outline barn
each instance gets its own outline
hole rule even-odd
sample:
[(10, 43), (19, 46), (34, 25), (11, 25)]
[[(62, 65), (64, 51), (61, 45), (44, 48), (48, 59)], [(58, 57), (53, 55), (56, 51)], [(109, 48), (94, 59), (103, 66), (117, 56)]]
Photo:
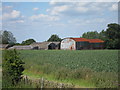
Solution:
[(14, 45), (13, 47), (7, 48), (10, 50), (11, 49), (24, 50), (31, 50), (33, 47), (30, 45)]
[(32, 47), (35, 48), (39, 49), (40, 50), (49, 50), (56, 49), (60, 49), (60, 42), (48, 42), (44, 41), (46, 42), (36, 42), (31, 44)]
[(0, 44), (0, 50), (4, 50), (8, 48), (9, 46), (9, 44)]
[(89, 48), (92, 49), (103, 49), (104, 47), (104, 41), (99, 39), (88, 39), (89, 41)]
[(66, 38), (62, 40), (61, 43), (61, 49), (64, 50), (75, 50), (88, 49), (103, 49), (104, 45), (104, 41), (103, 41), (99, 39), (93, 39), (79, 38)]

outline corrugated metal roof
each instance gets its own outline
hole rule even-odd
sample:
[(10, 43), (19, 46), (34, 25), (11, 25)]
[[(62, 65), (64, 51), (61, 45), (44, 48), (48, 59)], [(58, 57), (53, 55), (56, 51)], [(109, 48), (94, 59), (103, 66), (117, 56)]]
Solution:
[(100, 39), (92, 39), (80, 38), (69, 38), (72, 39), (77, 42), (83, 42), (96, 43), (103, 43), (104, 41)]
[(70, 38), (77, 42), (84, 41), (90, 42), (89, 41), (89, 40), (85, 38)]
[(100, 39), (88, 39), (89, 41), (89, 43), (103, 43), (104, 41)]
[(15, 46), (8, 48), (11, 49), (32, 49), (32, 46), (28, 45), (15, 45)]
[(9, 44), (0, 44), (0, 48), (4, 48), (8, 47)]

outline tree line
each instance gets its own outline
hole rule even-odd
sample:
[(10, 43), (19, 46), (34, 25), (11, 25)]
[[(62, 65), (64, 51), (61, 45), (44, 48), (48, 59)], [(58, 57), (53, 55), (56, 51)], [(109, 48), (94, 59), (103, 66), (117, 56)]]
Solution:
[(28, 39), (24, 41), (21, 42), (23, 43), (18, 43), (16, 42), (16, 38), (14, 36), (10, 31), (4, 30), (5, 31), (1, 30), (0, 33), (0, 44), (4, 44), (17, 45), (29, 45), (34, 42), (37, 42), (33, 39)]
[(93, 39), (100, 39), (105, 41), (105, 48), (108, 49), (120, 49), (120, 25), (115, 23), (111, 23), (113, 24), (108, 24), (107, 28), (108, 27), (106, 30), (102, 30), (101, 32), (94, 31), (83, 33), (82, 37), (81, 35), (82, 38)]
[[(81, 38), (94, 39), (100, 39), (105, 41), (105, 49), (120, 49), (120, 25), (115, 23), (112, 23), (107, 25), (107, 29), (105, 30), (100, 31), (102, 32), (92, 31), (86, 32), (82, 34)], [(6, 44), (10, 44), (13, 45), (11, 44), (18, 45), (29, 45), (35, 42), (37, 42), (33, 39), (28, 39), (24, 41), (21, 42), (23, 43), (16, 43), (16, 40), (12, 33), (9, 31), (8, 31), (4, 30), (6, 31), (1, 31), (0, 34), (0, 43)], [(54, 34), (46, 41), (51, 42), (55, 42), (59, 41), (58, 42), (62, 41), (62, 40), (58, 35)]]

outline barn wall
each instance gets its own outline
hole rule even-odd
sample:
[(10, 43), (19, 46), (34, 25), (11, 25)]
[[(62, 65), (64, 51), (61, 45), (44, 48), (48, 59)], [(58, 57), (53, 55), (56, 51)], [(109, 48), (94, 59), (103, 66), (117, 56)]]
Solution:
[(90, 43), (90, 49), (103, 49), (104, 47), (104, 43)]
[(76, 50), (87, 49), (89, 49), (89, 42), (76, 42)]
[(61, 45), (61, 49), (64, 50), (76, 50), (76, 42), (74, 40), (70, 39), (64, 39), (63, 41), (62, 39)]

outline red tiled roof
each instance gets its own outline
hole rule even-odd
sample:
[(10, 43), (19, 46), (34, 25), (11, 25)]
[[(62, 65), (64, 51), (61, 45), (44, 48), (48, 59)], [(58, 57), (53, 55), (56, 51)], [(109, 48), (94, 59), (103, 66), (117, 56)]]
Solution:
[(100, 39), (88, 39), (89, 41), (89, 43), (103, 43), (104, 41)]
[(81, 42), (80, 41), (84, 42), (85, 40), (85, 42), (94, 43), (103, 43), (104, 41), (100, 39), (92, 39), (80, 38), (70, 38), (77, 42)]
[(85, 38), (70, 38), (77, 42), (84, 41), (90, 42), (89, 41), (89, 40)]

